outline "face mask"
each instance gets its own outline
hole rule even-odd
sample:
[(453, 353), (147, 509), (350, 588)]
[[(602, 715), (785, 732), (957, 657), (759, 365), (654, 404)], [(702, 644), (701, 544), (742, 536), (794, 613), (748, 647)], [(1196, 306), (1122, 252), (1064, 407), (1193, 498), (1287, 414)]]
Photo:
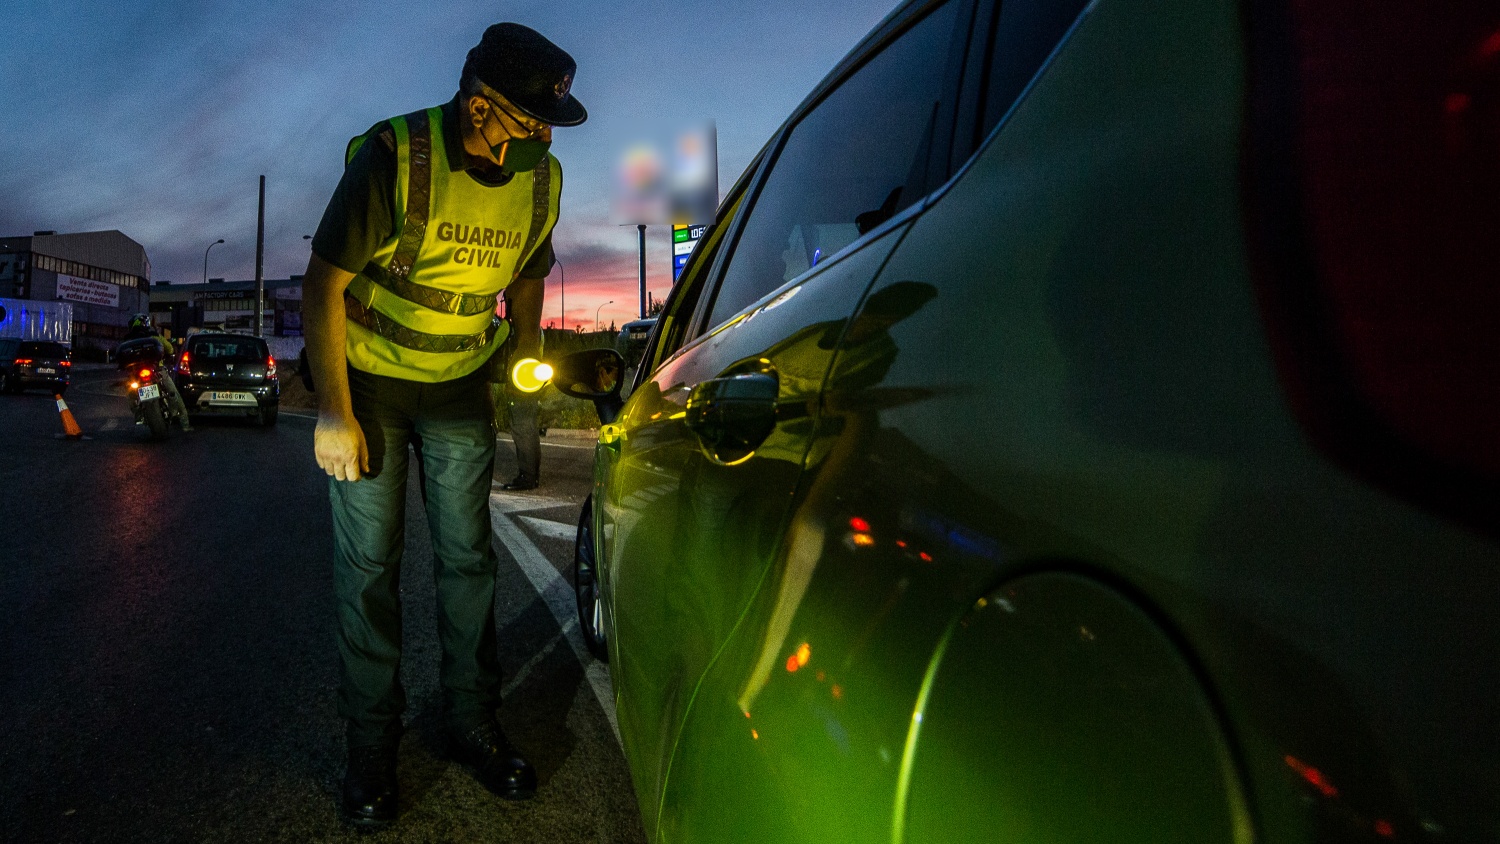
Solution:
[(533, 138), (520, 139), (510, 138), (500, 144), (491, 146), (491, 152), (503, 169), (512, 172), (527, 172), (535, 169), (547, 154), (551, 142)]

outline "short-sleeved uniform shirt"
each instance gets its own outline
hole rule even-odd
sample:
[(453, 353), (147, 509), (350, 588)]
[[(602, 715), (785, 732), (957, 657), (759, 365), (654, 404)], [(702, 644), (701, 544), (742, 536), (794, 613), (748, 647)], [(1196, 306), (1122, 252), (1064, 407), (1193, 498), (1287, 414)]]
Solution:
[[(397, 166), (394, 132), (387, 126), (365, 142), (347, 164), (338, 186), (328, 204), (312, 242), (312, 251), (321, 259), (353, 274), (362, 271), (378, 248), (397, 234), (393, 198)], [(460, 97), (456, 96), (442, 106), (442, 136), (450, 169), (455, 172), (464, 168), (467, 157), (463, 149), (459, 125)], [(519, 274), (525, 278), (544, 278), (549, 272), (554, 260), (550, 232), (537, 247)], [(481, 184), (501, 187), (512, 177), (508, 173), (497, 180), (478, 170), (467, 169), (467, 174)]]

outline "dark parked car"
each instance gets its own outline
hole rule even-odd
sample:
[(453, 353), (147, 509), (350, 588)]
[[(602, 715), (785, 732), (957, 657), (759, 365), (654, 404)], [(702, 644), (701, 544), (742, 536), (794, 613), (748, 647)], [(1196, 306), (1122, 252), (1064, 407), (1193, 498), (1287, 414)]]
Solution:
[(623, 356), (625, 371), (632, 380), (647, 347), (648, 341), (657, 321), (657, 317), (653, 316), (627, 322), (621, 326), (614, 348)]
[(279, 382), (276, 363), (263, 339), (251, 336), (225, 333), (199, 333), (187, 337), (178, 361), (175, 380), (190, 415), (234, 415), (255, 417), (262, 426), (275, 425), (279, 410)]
[(0, 388), (7, 392), (21, 392), (29, 388), (44, 387), (56, 394), (63, 394), (70, 384), (72, 363), (70, 349), (65, 345), (57, 342), (10, 339), (0, 339)]
[(916, 0), (897, 8), (793, 113), (730, 192), (668, 299), (627, 400), (591, 373), (609, 349), (559, 361), (559, 386), (606, 385), (594, 486), (578, 532), (576, 581), (585, 638), (609, 657), (621, 738), (651, 842), (979, 842), (1193, 844), (1500, 841), (1500, 283), (1500, 4), (1329, 0)]

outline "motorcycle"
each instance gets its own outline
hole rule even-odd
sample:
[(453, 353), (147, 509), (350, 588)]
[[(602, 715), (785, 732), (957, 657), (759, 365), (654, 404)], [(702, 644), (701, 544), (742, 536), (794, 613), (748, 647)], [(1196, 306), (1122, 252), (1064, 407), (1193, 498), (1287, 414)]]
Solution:
[(172, 407), (174, 403), (168, 400), (166, 384), (170, 376), (160, 346), (153, 341), (133, 340), (121, 344), (117, 352), (120, 369), (127, 374), (127, 390), (136, 424), (146, 426), (154, 440), (165, 438), (171, 423), (184, 424), (187, 420)]
[(133, 373), (129, 391), (136, 424), (146, 424), (153, 439), (162, 439), (167, 435), (169, 425), (175, 422), (180, 426), (184, 420), (179, 413), (175, 412), (164, 394), (163, 385), (165, 370), (161, 364), (139, 366)]

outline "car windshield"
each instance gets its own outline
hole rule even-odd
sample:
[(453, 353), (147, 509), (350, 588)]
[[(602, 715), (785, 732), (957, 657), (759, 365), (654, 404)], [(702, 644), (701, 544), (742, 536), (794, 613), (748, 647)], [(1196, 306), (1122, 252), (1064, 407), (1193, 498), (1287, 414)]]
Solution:
[(192, 355), (200, 360), (247, 361), (261, 361), (266, 355), (260, 348), (259, 344), (252, 340), (226, 339), (216, 339), (212, 340), (196, 340), (190, 348)]
[(23, 342), (19, 349), (19, 355), (29, 357), (62, 358), (68, 356), (68, 351), (66, 347), (58, 343), (48, 342)]

